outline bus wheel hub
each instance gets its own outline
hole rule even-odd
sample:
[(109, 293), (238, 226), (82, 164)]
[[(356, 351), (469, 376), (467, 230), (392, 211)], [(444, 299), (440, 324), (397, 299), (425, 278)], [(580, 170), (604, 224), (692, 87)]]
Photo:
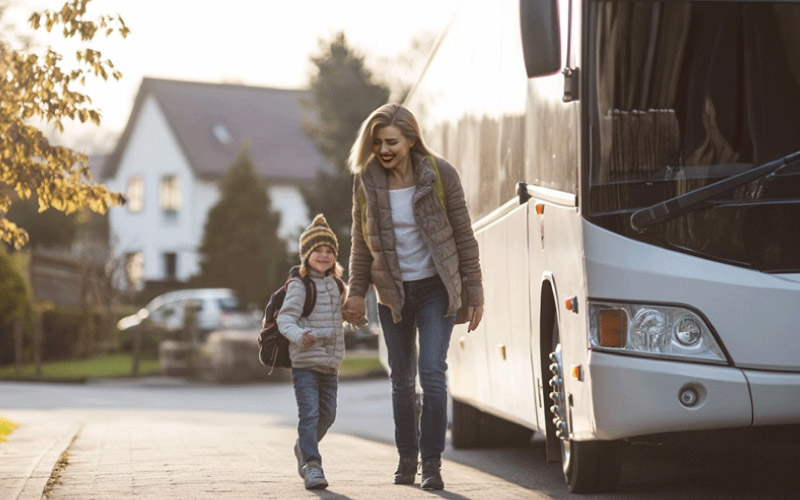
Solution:
[(563, 440), (568, 439), (568, 434), (566, 418), (566, 401), (560, 348), (554, 352), (550, 353), (549, 358), (551, 362), (549, 368), (553, 375), (549, 382), (551, 389), (549, 396), (553, 403), (550, 409), (553, 416), (553, 422), (556, 432), (556, 436)]

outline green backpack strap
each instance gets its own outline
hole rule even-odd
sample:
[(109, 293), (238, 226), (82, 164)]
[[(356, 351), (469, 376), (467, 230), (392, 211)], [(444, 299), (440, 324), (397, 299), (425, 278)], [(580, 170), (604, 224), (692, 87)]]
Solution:
[[(440, 172), (435, 159), (433, 155), (428, 155), (427, 157), (432, 168), (436, 176), (435, 190), (441, 206), (446, 213), (447, 211), (445, 194)], [(365, 241), (369, 247), (369, 244), (366, 219), (367, 217), (366, 211), (367, 207), (365, 191), (362, 183), (359, 183), (358, 194), (358, 201), (360, 210), (360, 214), (362, 233)]]
[(435, 189), (440, 203), (446, 214), (447, 211), (446, 204), (445, 194), (441, 177), (436, 161), (433, 155), (428, 155), (427, 157), (433, 169), (436, 176), (436, 180)]

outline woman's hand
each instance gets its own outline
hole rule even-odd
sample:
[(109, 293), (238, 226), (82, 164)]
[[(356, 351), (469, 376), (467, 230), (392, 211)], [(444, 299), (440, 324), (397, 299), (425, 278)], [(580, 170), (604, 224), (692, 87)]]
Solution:
[(365, 301), (364, 297), (354, 296), (350, 296), (345, 302), (342, 309), (342, 314), (345, 321), (355, 324), (363, 321), (366, 312), (365, 309)]
[(480, 323), (483, 315), (483, 306), (468, 306), (467, 311), (467, 318), (469, 318), (468, 332), (474, 331)]
[(316, 339), (315, 338), (310, 332), (305, 332), (302, 336), (302, 340), (304, 348), (309, 348), (314, 345)]

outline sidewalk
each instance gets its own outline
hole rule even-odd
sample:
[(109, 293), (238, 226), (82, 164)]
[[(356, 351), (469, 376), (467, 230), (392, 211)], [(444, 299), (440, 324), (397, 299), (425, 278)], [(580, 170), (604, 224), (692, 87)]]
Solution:
[[(208, 412), (75, 410), (36, 411), (3, 410), (2, 414), (20, 425), (0, 447), (0, 499), (123, 499), (134, 498), (161, 499), (183, 498), (202, 499), (302, 498), (371, 499), (390, 496), (394, 499), (442, 497), (451, 499), (480, 498), (548, 498), (510, 482), (461, 464), (444, 460), (443, 471), (446, 489), (440, 492), (424, 492), (416, 486), (395, 486), (390, 483), (396, 463), (396, 452), (393, 446), (336, 433), (328, 434), (321, 446), (330, 487), (322, 491), (306, 491), (296, 471), (296, 463), (291, 450), (295, 439), (295, 428), (278, 424), (278, 419), (265, 415)], [(66, 460), (57, 466), (58, 480), (43, 498), (42, 493), (62, 453)]]

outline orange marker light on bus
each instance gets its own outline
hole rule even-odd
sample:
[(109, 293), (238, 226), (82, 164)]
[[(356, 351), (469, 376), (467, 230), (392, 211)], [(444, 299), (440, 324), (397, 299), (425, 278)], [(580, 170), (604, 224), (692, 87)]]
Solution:
[(544, 204), (542, 203), (539, 203), (535, 204), (535, 209), (537, 214), (542, 215), (544, 211)]
[(570, 311), (577, 314), (578, 312), (578, 304), (577, 297), (572, 296), (574, 297), (570, 297), (565, 300), (565, 306), (566, 310)]
[(573, 364), (575, 365), (571, 365), (571, 375), (573, 379), (581, 381), (581, 365), (579, 364)]
[(608, 347), (621, 348), (625, 346), (627, 341), (627, 317), (624, 311), (620, 309), (601, 309), (598, 313), (598, 340), (601, 346)]

